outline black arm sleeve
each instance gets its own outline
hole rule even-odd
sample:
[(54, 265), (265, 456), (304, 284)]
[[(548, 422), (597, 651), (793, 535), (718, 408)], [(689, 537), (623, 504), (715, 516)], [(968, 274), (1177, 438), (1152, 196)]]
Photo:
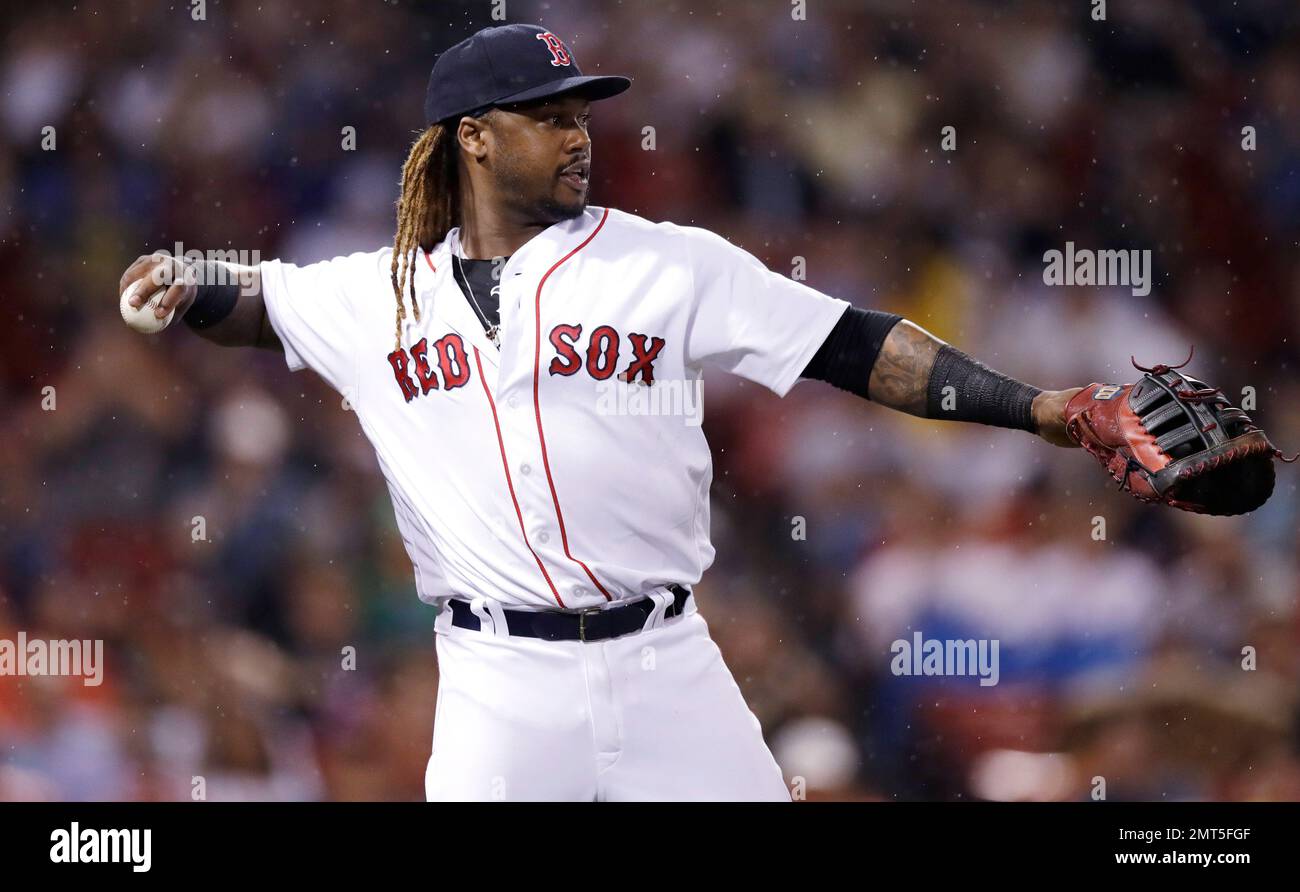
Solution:
[(1032, 415), (1032, 402), (1041, 390), (994, 371), (951, 345), (944, 345), (936, 355), (928, 385), (926, 417), (931, 418), (974, 422), (989, 425), (1032, 432), (1036, 430)]
[(848, 307), (801, 375), (805, 378), (821, 380), (868, 399), (868, 385), (872, 369), (888, 334), (903, 317), (878, 311)]
[(208, 261), (198, 265), (199, 282), (195, 300), (183, 317), (183, 321), (192, 329), (199, 330), (208, 328), (222, 321), (234, 310), (239, 298), (240, 286), (235, 281), (228, 281), (232, 276), (215, 262)]

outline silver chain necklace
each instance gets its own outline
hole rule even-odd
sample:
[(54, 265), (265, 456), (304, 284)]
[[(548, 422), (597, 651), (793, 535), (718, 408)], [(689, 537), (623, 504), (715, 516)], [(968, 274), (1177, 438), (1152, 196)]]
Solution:
[(457, 255), (453, 255), (471, 301), (483, 324), (487, 326), (486, 335), (495, 346), (499, 348), (499, 324), (492, 324), (481, 307), (474, 294), (472, 285), (464, 269), (462, 259)]

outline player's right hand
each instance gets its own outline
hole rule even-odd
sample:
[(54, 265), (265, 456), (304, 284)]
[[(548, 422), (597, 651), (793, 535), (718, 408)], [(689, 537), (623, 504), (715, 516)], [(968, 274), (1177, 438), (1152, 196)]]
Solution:
[(133, 283), (144, 279), (148, 280), (138, 289), (128, 302), (133, 308), (138, 309), (160, 288), (166, 286), (168, 290), (154, 312), (158, 319), (164, 318), (175, 308), (177, 317), (183, 316), (195, 300), (197, 293), (196, 277), (193, 270), (179, 259), (163, 252), (150, 255), (140, 256), (128, 267), (121, 277), (119, 287), (119, 299)]

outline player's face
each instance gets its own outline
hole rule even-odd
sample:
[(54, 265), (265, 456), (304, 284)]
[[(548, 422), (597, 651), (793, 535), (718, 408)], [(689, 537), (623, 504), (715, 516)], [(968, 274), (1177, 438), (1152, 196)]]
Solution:
[(527, 105), (499, 109), (490, 126), (494, 135), (489, 163), (501, 194), (521, 213), (531, 220), (552, 223), (578, 216), (586, 207), (590, 172), (591, 142), (588, 133), (590, 101), (570, 95)]

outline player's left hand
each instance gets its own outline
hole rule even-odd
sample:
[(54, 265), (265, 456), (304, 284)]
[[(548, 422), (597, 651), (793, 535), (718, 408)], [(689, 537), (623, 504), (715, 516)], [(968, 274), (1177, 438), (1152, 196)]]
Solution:
[(1079, 447), (1077, 443), (1067, 434), (1065, 420), (1065, 407), (1070, 400), (1084, 388), (1077, 387), (1069, 389), (1056, 391), (1045, 391), (1034, 398), (1031, 409), (1038, 435), (1051, 444), (1063, 447)]

